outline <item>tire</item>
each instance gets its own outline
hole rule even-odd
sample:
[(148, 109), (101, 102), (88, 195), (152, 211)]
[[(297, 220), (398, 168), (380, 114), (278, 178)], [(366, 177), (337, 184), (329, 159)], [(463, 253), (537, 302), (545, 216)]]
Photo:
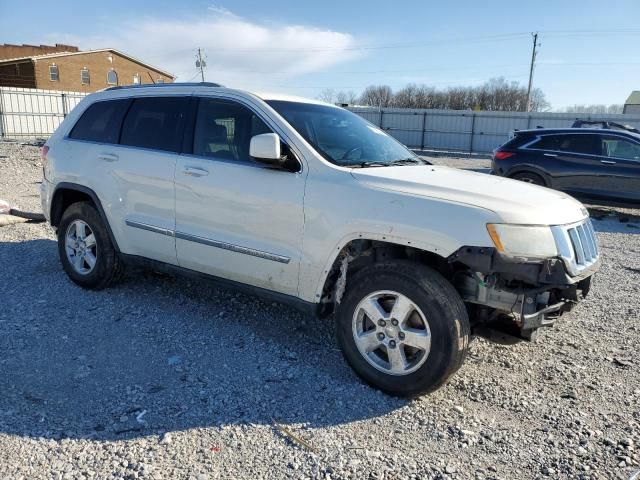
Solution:
[[(105, 288), (120, 276), (122, 272), (122, 264), (114, 248), (103, 220), (96, 208), (90, 202), (81, 202), (70, 205), (64, 212), (57, 231), (59, 256), (64, 270), (72, 281), (83, 288), (97, 290)], [(84, 239), (80, 237), (83, 230)]]
[[(358, 376), (372, 386), (392, 395), (410, 397), (431, 392), (443, 385), (462, 365), (468, 349), (470, 329), (466, 308), (460, 296), (450, 283), (437, 272), (423, 265), (404, 260), (397, 260), (367, 266), (356, 272), (347, 282), (347, 289), (336, 313), (338, 342), (346, 360)], [(381, 306), (386, 318), (384, 328), (371, 321), (371, 316), (375, 316), (376, 306)], [(411, 312), (405, 321), (402, 314), (399, 323), (390, 312), (400, 312), (402, 305), (407, 305), (407, 298), (411, 306), (405, 310)], [(368, 353), (360, 353), (375, 346), (376, 340), (380, 347)], [(364, 309), (371, 310), (370, 304), (374, 305), (373, 314), (369, 315)], [(381, 344), (381, 333), (387, 343)], [(394, 305), (400, 305), (397, 311), (392, 310)], [(369, 336), (373, 331), (376, 337)]]
[(520, 172), (522, 173), (517, 173), (511, 176), (510, 178), (532, 184), (540, 186), (546, 186), (546, 183), (543, 178), (539, 175), (534, 173), (526, 172)]

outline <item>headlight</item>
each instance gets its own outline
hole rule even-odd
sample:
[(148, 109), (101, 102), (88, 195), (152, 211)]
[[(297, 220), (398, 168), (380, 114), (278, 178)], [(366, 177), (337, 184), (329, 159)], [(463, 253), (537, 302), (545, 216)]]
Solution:
[(550, 227), (544, 226), (527, 226), (503, 224), (487, 224), (487, 229), (492, 240), (497, 250), (502, 253), (511, 256), (538, 257), (552, 257), (558, 254), (553, 234)]

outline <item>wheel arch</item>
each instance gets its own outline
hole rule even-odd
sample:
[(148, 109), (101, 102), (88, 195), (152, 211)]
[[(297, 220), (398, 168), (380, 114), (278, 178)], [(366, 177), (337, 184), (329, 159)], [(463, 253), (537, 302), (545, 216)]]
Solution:
[(529, 173), (534, 174), (541, 177), (546, 187), (551, 187), (552, 184), (551, 177), (548, 173), (539, 167), (531, 165), (525, 164), (527, 165), (519, 165), (515, 166), (507, 173), (506, 177), (512, 179), (516, 175), (522, 173)]
[(96, 208), (107, 230), (109, 237), (116, 252), (120, 253), (119, 247), (99, 198), (93, 190), (85, 186), (69, 182), (61, 182), (56, 187), (52, 197), (50, 212), (50, 222), (52, 226), (57, 227), (61, 220), (65, 210), (71, 205), (78, 202), (87, 201), (93, 204)]
[(428, 266), (444, 274), (448, 272), (449, 266), (446, 257), (438, 253), (424, 248), (413, 246), (410, 241), (402, 242), (397, 240), (368, 238), (364, 236), (359, 236), (342, 243), (343, 247), (337, 247), (335, 256), (328, 262), (328, 267), (324, 269), (317, 289), (318, 313), (319, 317), (326, 317), (333, 311), (334, 307), (341, 299), (348, 282), (348, 278), (365, 266), (393, 259), (409, 259)]

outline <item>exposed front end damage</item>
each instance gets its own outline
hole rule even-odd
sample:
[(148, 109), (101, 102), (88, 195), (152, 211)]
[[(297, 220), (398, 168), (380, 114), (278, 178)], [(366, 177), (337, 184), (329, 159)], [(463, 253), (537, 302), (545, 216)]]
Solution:
[(531, 340), (539, 328), (552, 325), (562, 314), (568, 311), (588, 294), (593, 273), (598, 269), (599, 260), (595, 259), (589, 266), (573, 276), (569, 274), (564, 258), (535, 259), (507, 257), (502, 255), (493, 248), (479, 247), (463, 247), (447, 258), (454, 270), (452, 281), (466, 303), (471, 305), (476, 326), (489, 325), (523, 338)]

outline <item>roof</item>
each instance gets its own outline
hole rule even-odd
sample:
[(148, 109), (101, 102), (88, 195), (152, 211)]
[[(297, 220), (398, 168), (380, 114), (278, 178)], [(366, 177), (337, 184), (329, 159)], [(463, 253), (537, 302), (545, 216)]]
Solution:
[(515, 134), (559, 134), (566, 133), (564, 134), (575, 133), (610, 134), (624, 135), (633, 137), (635, 139), (640, 140), (640, 135), (632, 132), (618, 129), (588, 128), (537, 128), (535, 129), (525, 129), (516, 131)]
[(0, 64), (5, 63), (14, 63), (24, 61), (33, 60), (37, 61), (37, 60), (86, 54), (105, 52), (111, 52), (152, 69), (174, 79), (177, 77), (170, 73), (132, 56), (118, 50), (109, 48), (104, 49), (100, 49), (72, 52), (60, 52), (47, 54), (26, 56), (0, 60)]
[(127, 85), (108, 87), (101, 91), (121, 91), (134, 90), (157, 89), (159, 88), (163, 90), (178, 89), (186, 87), (194, 87), (206, 89), (211, 88), (223, 89), (251, 94), (265, 101), (286, 101), (320, 105), (338, 108), (338, 106), (315, 99), (276, 93), (259, 93), (229, 88), (219, 84), (210, 82), (177, 82), (173, 83), (151, 84)]
[(625, 103), (627, 105), (640, 105), (640, 90), (638, 91), (633, 91), (628, 98)]

